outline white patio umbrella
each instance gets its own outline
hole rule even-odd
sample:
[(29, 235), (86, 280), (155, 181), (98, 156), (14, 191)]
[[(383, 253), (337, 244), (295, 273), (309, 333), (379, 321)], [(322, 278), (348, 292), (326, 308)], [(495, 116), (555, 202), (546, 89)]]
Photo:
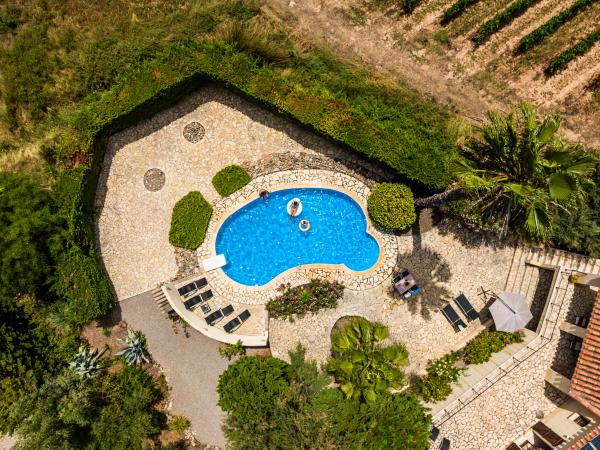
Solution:
[(498, 299), (494, 303), (490, 305), (489, 309), (494, 321), (497, 330), (500, 331), (514, 332), (523, 328), (533, 317), (526, 299), (522, 294), (506, 292), (502, 292), (498, 295)]

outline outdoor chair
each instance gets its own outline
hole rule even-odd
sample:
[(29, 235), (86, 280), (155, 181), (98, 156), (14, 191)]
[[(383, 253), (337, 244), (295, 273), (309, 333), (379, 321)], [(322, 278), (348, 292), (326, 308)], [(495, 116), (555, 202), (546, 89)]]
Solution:
[(195, 283), (190, 283), (188, 284), (183, 286), (177, 289), (180, 296), (184, 297), (186, 295), (196, 290), (196, 286)]
[(575, 325), (580, 326), (578, 327), (586, 328), (588, 323), (588, 318), (583, 316), (576, 316), (575, 321)]
[(223, 318), (223, 314), (221, 310), (217, 310), (205, 318), (206, 323), (211, 326), (219, 321)]
[(204, 277), (200, 279), (195, 281), (195, 283), (194, 283), (197, 289), (200, 289), (204, 287), (208, 284), (207, 279)]
[(430, 437), (431, 441), (435, 442), (439, 435), (440, 430), (437, 427), (433, 426), (432, 425), (430, 432)]
[(455, 298), (455, 302), (465, 316), (470, 321), (475, 320), (479, 318), (479, 313), (474, 309), (472, 305), (467, 298), (462, 292), (458, 297)]
[(233, 306), (231, 305), (226, 306), (226, 307), (221, 309), (222, 312), (224, 317), (225, 317), (231, 314), (234, 310)]
[(224, 329), (227, 333), (231, 333), (232, 332), (240, 326), (242, 322), (236, 317), (224, 325)]
[(210, 289), (206, 291), (201, 293), (200, 296), (202, 297), (202, 301), (206, 301), (211, 298), (213, 297), (212, 289), (211, 291)]
[(211, 311), (211, 306), (205, 303), (200, 305), (202, 312), (206, 314), (207, 313)]
[(392, 284), (394, 285), (398, 282), (403, 278), (409, 275), (409, 271), (408, 270), (404, 270), (400, 273), (395, 275), (392, 280)]
[(418, 294), (422, 291), (421, 290), (420, 286), (416, 285), (409, 290), (410, 295), (413, 296)]
[(450, 448), (450, 440), (446, 438), (443, 438), (440, 444), (439, 449), (442, 450), (449, 450)]
[(466, 328), (466, 324), (462, 320), (454, 309), (449, 303), (441, 309), (442, 313), (450, 323), (456, 331), (461, 331)]
[(200, 296), (201, 295), (197, 295), (192, 297), (184, 302), (184, 305), (186, 309), (190, 310), (203, 301), (202, 300)]
[(241, 321), (241, 322), (245, 322), (251, 315), (249, 311), (249, 310), (245, 309), (242, 313), (240, 313), (238, 317)]

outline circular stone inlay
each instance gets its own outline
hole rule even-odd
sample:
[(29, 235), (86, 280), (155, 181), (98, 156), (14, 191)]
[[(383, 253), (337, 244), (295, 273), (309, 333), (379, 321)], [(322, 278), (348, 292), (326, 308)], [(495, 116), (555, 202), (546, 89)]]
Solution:
[(205, 133), (205, 129), (201, 123), (195, 121), (186, 125), (183, 130), (183, 135), (186, 140), (192, 143), (196, 143), (200, 141), (204, 137)]
[(165, 175), (163, 171), (157, 168), (150, 168), (145, 174), (143, 180), (145, 188), (149, 191), (154, 192), (158, 191), (164, 187), (165, 181)]

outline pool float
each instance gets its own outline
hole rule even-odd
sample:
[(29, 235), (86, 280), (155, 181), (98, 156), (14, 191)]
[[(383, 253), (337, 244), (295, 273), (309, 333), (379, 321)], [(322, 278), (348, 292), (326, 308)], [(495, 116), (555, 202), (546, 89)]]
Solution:
[[(287, 212), (290, 217), (294, 217), (300, 215), (302, 211), (302, 202), (297, 198), (293, 198), (288, 202), (287, 207)], [(298, 206), (294, 209), (293, 204), (295, 202), (297, 202)]]
[(301, 220), (298, 225), (301, 232), (307, 232), (309, 231), (311, 226), (309, 221), (305, 219), (303, 220)]

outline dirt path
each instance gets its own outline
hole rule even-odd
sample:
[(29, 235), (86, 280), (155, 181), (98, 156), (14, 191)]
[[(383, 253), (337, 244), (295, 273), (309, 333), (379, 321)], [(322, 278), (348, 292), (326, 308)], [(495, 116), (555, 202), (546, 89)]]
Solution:
[[(591, 6), (526, 55), (516, 56), (513, 51), (519, 39), (571, 4), (562, 0), (542, 0), (509, 25), (492, 36), (485, 45), (476, 48), (471, 39), (479, 25), (510, 4), (512, 0), (482, 0), (445, 28), (440, 26), (439, 19), (452, 0), (426, 0), (408, 17), (392, 7), (379, 9), (365, 6), (365, 0), (264, 0), (280, 17), (284, 17), (296, 36), (305, 42), (329, 48), (341, 57), (372, 67), (385, 77), (400, 78), (439, 103), (466, 117), (480, 119), (488, 109), (506, 109), (522, 100), (531, 102), (543, 111), (554, 111), (562, 114), (565, 133), (569, 138), (600, 149), (600, 105), (585, 88), (600, 72), (600, 45), (596, 45), (588, 54), (571, 63), (566, 70), (548, 80), (542, 72), (549, 60), (587, 34), (600, 21), (600, 3)], [(355, 7), (352, 19), (350, 7)]]

